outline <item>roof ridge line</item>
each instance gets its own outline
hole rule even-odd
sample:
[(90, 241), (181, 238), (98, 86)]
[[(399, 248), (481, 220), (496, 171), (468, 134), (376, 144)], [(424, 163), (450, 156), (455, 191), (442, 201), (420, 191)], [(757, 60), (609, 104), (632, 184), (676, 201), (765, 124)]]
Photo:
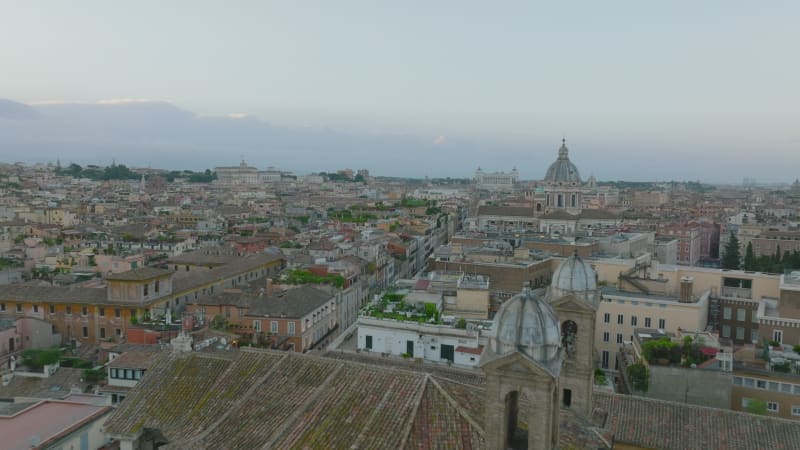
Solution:
[(293, 426), (294, 426), (300, 416), (305, 413), (309, 406), (318, 399), (331, 383), (334, 378), (343, 370), (346, 364), (341, 361), (336, 361), (338, 365), (321, 384), (316, 387), (314, 391), (302, 404), (297, 406), (292, 414), (285, 419), (283, 424), (280, 428), (276, 429), (272, 436), (261, 448), (265, 450), (274, 448), (278, 439), (285, 437), (285, 432)]
[(414, 406), (412, 410), (403, 432), (401, 441), (398, 448), (403, 449), (405, 448), (417, 417), (416, 416), (418, 411), (428, 383), (432, 378), (429, 373), (425, 373), (423, 378), (424, 382), (421, 385), (419, 392), (415, 393)]
[[(242, 402), (250, 399), (255, 390), (257, 390), (272, 373), (276, 371), (278, 367), (288, 356), (288, 355), (283, 355), (264, 374), (243, 393), (239, 401), (227, 408), (227, 409), (217, 420), (213, 422), (201, 433), (189, 441), (189, 443), (200, 443), (239, 407)], [(223, 378), (227, 372), (230, 371), (237, 361), (235, 360), (221, 375)]]
[(449, 395), (446, 391), (432, 376), (430, 380), (433, 384), (445, 398), (458, 412), (465, 420), (479, 432), (481, 436), (486, 436), (482, 426), (479, 425), (475, 419), (470, 416), (458, 402)]

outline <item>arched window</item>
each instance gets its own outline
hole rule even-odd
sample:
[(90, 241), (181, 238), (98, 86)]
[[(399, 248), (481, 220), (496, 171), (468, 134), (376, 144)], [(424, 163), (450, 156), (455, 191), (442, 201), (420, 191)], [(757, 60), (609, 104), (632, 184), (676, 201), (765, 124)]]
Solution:
[(536, 207), (536, 211), (539, 212), (543, 211), (542, 210), (542, 205), (541, 203), (537, 203)]
[(505, 402), (505, 406), (506, 448), (526, 448), (527, 440), (527, 435), (526, 430), (519, 427), (519, 391), (511, 391), (506, 395)]
[(564, 350), (567, 358), (574, 358), (576, 353), (576, 344), (578, 328), (577, 324), (573, 320), (568, 320), (563, 322), (561, 327), (562, 343), (562, 347)]

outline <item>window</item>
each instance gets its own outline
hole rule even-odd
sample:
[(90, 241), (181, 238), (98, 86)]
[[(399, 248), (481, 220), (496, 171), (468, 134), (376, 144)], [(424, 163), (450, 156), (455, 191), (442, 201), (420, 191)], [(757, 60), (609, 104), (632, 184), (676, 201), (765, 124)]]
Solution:
[(262, 328), (261, 327), (261, 321), (259, 320), (254, 320), (253, 323), (253, 327), (256, 332), (261, 332)]
[(119, 370), (115, 368), (111, 368), (110, 370), (110, 374), (111, 378), (119, 378), (118, 371)]
[(751, 311), (751, 322), (756, 323), (758, 323), (758, 319), (757, 314), (755, 310)]
[(767, 388), (767, 384), (766, 380), (756, 380), (756, 387), (760, 389), (765, 389)]
[(650, 328), (652, 326), (651, 323), (651, 319), (650, 317), (646, 317), (645, 320), (644, 325), (646, 328)]
[(781, 392), (787, 393), (791, 394), (792, 389), (792, 385), (791, 384), (783, 383), (781, 385)]
[(658, 326), (659, 329), (664, 329), (666, 328), (666, 324), (665, 319), (659, 319)]
[(792, 416), (800, 416), (800, 406), (797, 405), (793, 405), (791, 409), (791, 412)]
[(23, 311), (23, 305), (21, 303), (17, 303), (16, 306), (16, 312), (18, 313), (22, 313)]
[(741, 386), (743, 382), (742, 377), (733, 377), (733, 384), (736, 385)]
[(105, 308), (101, 307), (98, 310), (98, 314), (100, 317), (104, 317), (105, 315)]
[(739, 340), (743, 340), (744, 338), (745, 333), (745, 329), (742, 327), (736, 327), (736, 335), (735, 339)]
[(156, 280), (154, 286), (154, 291), (155, 293), (159, 293), (160, 287), (160, 281), (158, 280)]
[(115, 316), (116, 318), (120, 318), (121, 316), (121, 309), (117, 308), (115, 308)]
[(365, 337), (365, 348), (369, 350), (371, 350), (373, 347), (373, 341), (372, 336), (368, 335), (366, 336)]
[(757, 329), (752, 329), (750, 333), (752, 343), (753, 342), (758, 342), (759, 340), (759, 334)]
[(278, 322), (276, 321), (271, 321), (270, 326), (270, 332), (274, 334), (277, 334), (278, 332)]
[(604, 323), (610, 323), (610, 313), (604, 313)]
[(768, 384), (768, 386), (769, 390), (774, 391), (779, 391), (780, 387), (780, 383), (772, 381), (771, 380)]
[(721, 334), (723, 338), (730, 338), (731, 330), (729, 325), (722, 325), (722, 327)]
[(115, 333), (117, 337), (121, 337), (122, 335), (122, 330), (119, 328), (118, 327), (115, 331)]
[(103, 327), (101, 327), (100, 330), (100, 338), (102, 339), (106, 338), (106, 329)]
[(0, 303), (0, 312), (6, 311), (6, 307), (5, 303)]
[(37, 305), (33, 305), (33, 311), (34, 313), (38, 313), (39, 311), (39, 306)]
[(295, 322), (289, 322), (288, 325), (288, 335), (294, 335), (296, 331), (295, 329), (296, 325)]
[(732, 317), (732, 308), (730, 307), (724, 307), (723, 310), (723, 318), (726, 320), (730, 320)]
[(603, 335), (603, 342), (609, 342), (610, 334), (609, 332), (604, 332)]
[(779, 343), (780, 344), (782, 344), (782, 330), (773, 330), (773, 340)]
[(607, 369), (609, 365), (609, 352), (604, 350), (602, 353), (601, 364), (602, 368)]
[(767, 409), (770, 413), (771, 412), (777, 413), (779, 410), (779, 406), (777, 402), (767, 402)]
[(621, 325), (624, 324), (624, 316), (622, 314), (618, 314), (617, 321), (617, 323)]
[(618, 344), (622, 344), (623, 342), (623, 335), (621, 333), (617, 333), (616, 338), (617, 345)]
[(745, 321), (746, 319), (746, 309), (742, 308), (737, 308), (737, 320), (740, 321)]
[(746, 409), (749, 405), (752, 399), (745, 397), (743, 397), (741, 402), (741, 406)]
[(442, 344), (440, 347), (440, 359), (444, 360), (448, 360), (452, 362), (454, 361), (454, 347), (455, 346), (451, 345)]
[(84, 326), (83, 328), (82, 326), (82, 337), (87, 338), (88, 336), (88, 327)]
[(631, 326), (637, 326), (638, 321), (638, 317), (636, 316), (631, 316)]
[(144, 284), (143, 287), (143, 294), (144, 296), (148, 296), (149, 294), (149, 284)]
[(66, 313), (67, 315), (71, 315), (72, 314), (72, 310), (71, 306), (66, 306)]
[(745, 378), (743, 379), (744, 383), (744, 386), (747, 387), (754, 387), (754, 384), (755, 380), (751, 378)]
[(87, 316), (88, 314), (88, 308), (84, 306), (84, 307), (81, 308), (81, 315), (83, 316)]

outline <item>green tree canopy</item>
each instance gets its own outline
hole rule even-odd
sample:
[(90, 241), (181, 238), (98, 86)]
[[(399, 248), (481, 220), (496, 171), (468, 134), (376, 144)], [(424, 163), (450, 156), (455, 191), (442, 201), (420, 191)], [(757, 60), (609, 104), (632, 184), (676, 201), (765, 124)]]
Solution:
[(751, 242), (749, 242), (746, 248), (746, 252), (744, 262), (744, 270), (756, 270), (757, 263), (756, 259)]
[(735, 234), (731, 231), (729, 241), (725, 248), (725, 254), (721, 262), (722, 269), (740, 269), (740, 260), (739, 241)]

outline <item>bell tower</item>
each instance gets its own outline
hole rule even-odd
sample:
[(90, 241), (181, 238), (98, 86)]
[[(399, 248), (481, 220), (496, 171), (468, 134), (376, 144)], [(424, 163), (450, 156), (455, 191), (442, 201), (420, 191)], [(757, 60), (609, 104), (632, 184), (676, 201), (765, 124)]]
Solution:
[(543, 298), (544, 290), (532, 291), (526, 287), (522, 293), (506, 301), (495, 315), (488, 347), (482, 355), (481, 366), (486, 375), (487, 381), (485, 404), (485, 426), (486, 448), (494, 450), (513, 449), (549, 450), (558, 447), (560, 413), (559, 402), (559, 374), (562, 364), (562, 351), (558, 320), (552, 309)]
[(599, 291), (596, 285), (596, 274), (588, 264), (575, 254), (561, 263), (554, 275), (552, 284), (548, 289), (547, 300), (559, 318), (564, 361), (561, 370), (559, 382), (560, 407), (572, 409), (585, 417), (589, 417), (593, 409), (593, 382), (595, 363), (594, 351), (595, 321), (599, 298)]

